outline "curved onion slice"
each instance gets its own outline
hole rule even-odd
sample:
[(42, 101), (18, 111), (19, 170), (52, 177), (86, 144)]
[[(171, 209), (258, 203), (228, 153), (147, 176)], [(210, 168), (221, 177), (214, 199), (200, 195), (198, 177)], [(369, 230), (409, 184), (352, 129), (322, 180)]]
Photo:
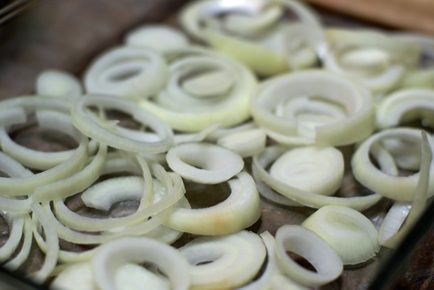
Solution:
[(381, 129), (397, 126), (401, 123), (414, 121), (419, 118), (423, 120), (425, 119), (429, 125), (434, 126), (434, 118), (432, 117), (434, 109), (434, 90), (414, 89), (405, 89), (393, 93), (384, 98), (377, 108), (377, 127)]
[[(413, 199), (416, 186), (419, 175), (418, 173), (408, 176), (393, 176), (376, 168), (372, 163), (369, 156), (372, 146), (382, 140), (390, 138), (399, 139), (403, 139), (407, 142), (418, 142), (420, 145), (420, 135), (422, 131), (418, 129), (404, 128), (398, 128), (394, 129), (388, 129), (374, 134), (361, 144), (353, 156), (351, 161), (351, 165), (354, 177), (364, 186), (384, 196), (394, 199), (404, 201), (409, 201)], [(428, 197), (434, 195), (434, 182), (429, 182)], [(431, 162), (430, 168), (429, 179), (434, 179), (434, 162)], [(428, 141), (431, 148), (434, 146), (434, 139), (428, 135)]]
[(128, 263), (134, 261), (144, 261), (151, 262), (157, 265), (163, 273), (167, 275), (171, 283), (171, 289), (178, 290), (188, 290), (190, 286), (190, 276), (188, 263), (184, 257), (175, 249), (163, 243), (158, 242), (152, 239), (143, 237), (125, 237), (105, 244), (100, 247), (92, 260), (92, 268), (97, 286), (102, 290), (119, 290), (115, 283), (115, 275), (119, 268)]
[[(27, 214), (24, 218), (24, 228), (23, 230), (24, 240), (20, 250), (19, 254), (9, 261), (3, 265), (2, 266), (10, 271), (14, 271), (18, 269), (26, 260), (28, 257), (30, 253), (33, 238), (32, 231), (32, 223), (31, 219)], [(1, 249), (3, 249), (4, 245)]]
[[(379, 243), (387, 247), (396, 248), (403, 238), (408, 235), (409, 232), (422, 214), (427, 202), (430, 176), (432, 160), (432, 150), (431, 146), (428, 142), (427, 133), (421, 132), (422, 146), (421, 162), (418, 180), (410, 210), (409, 212), (409, 205), (402, 202), (398, 202), (394, 204), (384, 219), (379, 231)], [(401, 227), (401, 226), (407, 216), (405, 224)], [(397, 210), (401, 211), (397, 215)]]
[(34, 202), (42, 202), (64, 198), (71, 196), (82, 191), (88, 187), (98, 179), (104, 167), (107, 153), (107, 145), (100, 144), (99, 150), (97, 154), (89, 164), (79, 172), (64, 179), (48, 184), (36, 187), (33, 196)]
[[(137, 290), (141, 289), (158, 290), (169, 290), (170, 288), (167, 282), (143, 267), (135, 264), (125, 264), (115, 273), (115, 284), (118, 290)], [(97, 290), (94, 281), (94, 276), (92, 272), (92, 265), (88, 261), (67, 266), (53, 281), (50, 286), (52, 289), (73, 290), (77, 289), (84, 290)]]
[(265, 149), (266, 140), (266, 136), (264, 131), (260, 129), (254, 129), (241, 132), (230, 134), (223, 137), (217, 140), (217, 144), (228, 149), (237, 153), (243, 158), (244, 158), (259, 154), (261, 152)]
[(352, 265), (362, 263), (375, 256), (380, 249), (378, 241), (378, 232), (370, 220), (366, 218), (363, 214), (347, 207), (337, 206), (326, 206), (321, 208), (307, 218), (301, 225), (315, 233), (330, 245), (336, 252), (342, 260), (344, 265)]
[(277, 180), (299, 189), (322, 195), (332, 195), (341, 186), (344, 170), (344, 160), (341, 152), (333, 147), (326, 147), (322, 148), (312, 147), (302, 147), (290, 150), (278, 158), (272, 165), (270, 169), (270, 175)]
[[(372, 102), (372, 96), (365, 88), (345, 78), (319, 70), (313, 70), (284, 75), (262, 83), (256, 90), (251, 99), (251, 112), (255, 121), (268, 130), (285, 136), (301, 138), (305, 137), (321, 146), (333, 146), (349, 144), (362, 140), (371, 134), (375, 126), (375, 111)], [(329, 123), (318, 124), (310, 128), (308, 124), (300, 120), (282, 118), (275, 115), (273, 111), (279, 103), (305, 97), (319, 97), (331, 103), (337, 103), (343, 106), (347, 117), (344, 119)]]
[(259, 196), (256, 190), (254, 181), (246, 172), (242, 172), (237, 175), (237, 179), (228, 181), (231, 188), (231, 195), (224, 201), (212, 207), (199, 209), (189, 209), (180, 207), (174, 208), (168, 220), (164, 222), (165, 225), (176, 230), (195, 234), (206, 235), (224, 235), (234, 233), (252, 225), (258, 220), (261, 214), (261, 210)]
[(140, 47), (129, 47), (125, 46), (112, 49), (106, 52), (95, 60), (89, 67), (85, 74), (84, 79), (85, 86), (88, 93), (102, 94), (107, 95), (118, 96), (137, 100), (147, 98), (158, 92), (165, 84), (167, 76), (167, 66), (163, 58), (157, 53), (152, 50)]
[(39, 203), (34, 203), (32, 206), (33, 214), (32, 218), (34, 223), (36, 218), (42, 225), (44, 229), (45, 234), (47, 243), (47, 249), (44, 262), (40, 270), (32, 274), (32, 278), (36, 283), (41, 284), (44, 282), (55, 267), (57, 263), (57, 259), (59, 254), (59, 239), (57, 234), (50, 220)]
[(165, 88), (151, 100), (141, 100), (139, 104), (144, 109), (151, 112), (161, 118), (174, 129), (187, 132), (196, 132), (204, 129), (217, 121), (222, 121), (221, 127), (227, 127), (241, 123), (249, 118), (248, 104), (250, 95), (258, 82), (252, 72), (242, 65), (228, 58), (206, 49), (194, 47), (174, 50), (166, 53), (165, 57), (172, 60), (168, 82)]
[[(71, 111), (71, 118), (75, 127), (86, 135), (97, 141), (110, 146), (124, 150), (129, 151), (145, 153), (158, 153), (165, 152), (170, 147), (173, 140), (173, 132), (165, 123), (150, 113), (138, 108), (136, 104), (132, 102), (114, 97), (99, 95), (88, 95), (79, 99)], [(99, 124), (86, 112), (85, 108), (93, 105), (109, 109), (115, 109), (132, 115), (134, 119), (146, 126), (151, 128), (161, 137), (161, 141), (153, 142), (142, 142), (123, 137), (113, 133), (103, 127)]]
[(10, 233), (9, 232), (9, 237), (5, 244), (0, 248), (0, 262), (6, 261), (14, 252), (18, 246), (20, 242), (21, 238), (23, 234), (24, 219), (24, 215), (13, 214), (0, 212), (6, 220), (8, 224)]
[(54, 70), (46, 70), (39, 74), (36, 81), (36, 91), (38, 95), (59, 97), (69, 99), (77, 99), (83, 94), (83, 90), (80, 81), (73, 75), (69, 73), (64, 71)]
[[(190, 265), (191, 281), (191, 290), (199, 289), (203, 290), (208, 289), (232, 289), (247, 283), (257, 274), (266, 256), (266, 250), (259, 236), (254, 233), (246, 231), (242, 231), (232, 235), (217, 237), (203, 237), (197, 238), (178, 250), (187, 258)], [(201, 264), (205, 262), (209, 263)]]
[[(326, 284), (336, 279), (343, 272), (343, 265), (341, 260), (334, 250), (328, 244), (312, 231), (297, 225), (285, 225), (278, 229), (276, 233), (276, 245), (275, 252), (278, 264), (283, 272), (296, 282), (305, 285), (314, 286), (318, 286)], [(293, 252), (305, 258), (313, 265), (317, 272), (310, 271), (299, 265), (286, 254), (287, 251)]]
[(197, 183), (214, 184), (223, 182), (229, 179), (241, 171), (244, 165), (242, 158), (237, 154), (229, 150), (219, 146), (207, 143), (188, 143), (186, 144), (182, 144), (172, 148), (168, 152), (166, 158), (168, 164), (171, 169), (179, 174), (184, 178), (188, 178)]
[(272, 146), (267, 148), (258, 156), (253, 156), (253, 166), (260, 178), (273, 189), (279, 193), (303, 205), (315, 208), (319, 208), (326, 205), (337, 205), (346, 206), (358, 210), (363, 210), (373, 205), (381, 199), (381, 195), (373, 194), (368, 196), (347, 198), (343, 197), (323, 196), (295, 188), (272, 177), (265, 169), (275, 160), (287, 150), (286, 148), (277, 146)]
[[(4, 152), (18, 161), (23, 165), (27, 167), (39, 170), (47, 170), (64, 162), (74, 153), (74, 150), (70, 150), (59, 152), (45, 152), (31, 149), (14, 142), (10, 137), (4, 127), (0, 129), (0, 141), (1, 147)], [(36, 112), (36, 117), (41, 128), (53, 129), (60, 132), (65, 133), (70, 136), (78, 142), (80, 142), (81, 135), (72, 125), (69, 115), (54, 111), (43, 111), (41, 110)], [(46, 121), (49, 117), (49, 122)]]
[(244, 286), (236, 289), (239, 290), (255, 290), (268, 289), (270, 283), (273, 276), (280, 272), (276, 261), (275, 252), (275, 240), (273, 236), (267, 231), (260, 235), (265, 246), (267, 251), (267, 262), (265, 270), (262, 274), (260, 278)]
[[(313, 11), (299, 1), (283, 1), (279, 0), (271, 1), (238, 1), (230, 4), (227, 0), (210, 0), (206, 1), (198, 1), (189, 5), (181, 13), (181, 23), (186, 30), (194, 36), (209, 43), (213, 48), (227, 54), (251, 67), (254, 71), (262, 75), (270, 75), (287, 71), (292, 65), (297, 63), (297, 67), (303, 67), (310, 66), (316, 62), (316, 56), (314, 52), (309, 54), (306, 62), (306, 46), (311, 46), (310, 39), (317, 43), (322, 37), (322, 29), (319, 19)], [(281, 19), (286, 10), (289, 10), (297, 15), (298, 20), (296, 27)], [(285, 31), (287, 27), (291, 27), (291, 31)], [(291, 46), (291, 50), (287, 51), (288, 46)], [(307, 48), (313, 51), (314, 47)], [(309, 29), (311, 33), (305, 33)], [(289, 59), (287, 64), (287, 54)]]
[(163, 53), (167, 50), (175, 49), (185, 47), (189, 45), (189, 42), (187, 38), (183, 33), (168, 26), (162, 25), (145, 25), (134, 29), (127, 34), (124, 41), (127, 46), (140, 47), (147, 48)]

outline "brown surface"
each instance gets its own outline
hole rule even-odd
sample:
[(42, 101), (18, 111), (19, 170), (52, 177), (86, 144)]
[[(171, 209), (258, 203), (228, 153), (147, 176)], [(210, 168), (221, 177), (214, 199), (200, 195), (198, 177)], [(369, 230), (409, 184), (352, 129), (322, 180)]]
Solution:
[[(110, 46), (119, 44), (125, 31), (141, 23), (148, 22), (173, 22), (175, 12), (184, 1), (180, 0), (149, 0), (145, 1), (97, 0), (71, 0), (65, 1), (45, 0), (21, 16), (0, 27), (0, 99), (8, 98), (33, 92), (35, 79), (40, 71), (50, 68), (62, 69), (79, 75), (93, 57)], [(267, 229), (273, 235), (282, 224), (299, 224), (314, 210), (306, 208), (292, 208), (275, 205), (265, 200), (261, 200), (263, 211), (261, 219), (249, 229), (259, 233)], [(338, 280), (322, 288), (325, 289), (366, 289), (385, 252), (381, 251), (379, 255), (367, 263), (357, 267), (347, 268)], [(30, 126), (12, 136), (16, 141), (41, 150), (59, 150), (71, 146), (52, 139), (45, 142), (43, 135), (34, 130)], [(204, 188), (187, 183), (188, 196), (194, 207), (206, 206), (198, 203), (198, 196), (207, 191), (214, 193), (214, 200), (209, 203), (214, 204), (225, 198), (227, 191), (224, 186)], [(352, 153), (353, 146), (341, 148), (346, 157), (347, 169), (341, 194), (350, 195), (366, 191), (355, 182), (348, 170), (349, 157)], [(365, 212), (378, 228), (389, 204), (386, 200)], [(38, 268), (44, 257), (34, 244), (31, 258), (20, 270), (29, 273)], [(118, 216), (134, 211), (136, 206), (134, 203), (122, 203), (113, 208), (110, 213), (98, 213), (102, 216)], [(93, 214), (85, 209), (80, 197), (68, 198), (68, 206), (83, 214)], [(434, 263), (430, 260), (416, 268), (409, 275), (414, 277), (416, 272), (429, 271)], [(7, 237), (8, 229), (4, 222), (0, 219), (0, 246)], [(175, 245), (180, 246), (192, 239), (193, 235), (185, 234)], [(412, 281), (407, 279), (405, 285), (414, 285)], [(61, 244), (68, 249), (71, 245), (65, 243)], [(348, 19), (341, 22), (349, 24)]]
[(331, 9), (340, 13), (396, 28), (408, 30), (417, 31), (434, 34), (434, 1), (428, 0), (303, 0), (320, 7)]

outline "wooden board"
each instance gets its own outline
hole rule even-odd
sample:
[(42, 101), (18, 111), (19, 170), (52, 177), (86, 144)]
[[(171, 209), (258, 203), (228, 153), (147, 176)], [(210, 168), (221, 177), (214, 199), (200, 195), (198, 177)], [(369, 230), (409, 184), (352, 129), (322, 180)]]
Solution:
[(336, 11), (343, 14), (359, 18), (383, 25), (395, 28), (426, 33), (430, 34), (434, 34), (434, 1), (428, 0), (305, 0), (305, 1), (318, 6)]

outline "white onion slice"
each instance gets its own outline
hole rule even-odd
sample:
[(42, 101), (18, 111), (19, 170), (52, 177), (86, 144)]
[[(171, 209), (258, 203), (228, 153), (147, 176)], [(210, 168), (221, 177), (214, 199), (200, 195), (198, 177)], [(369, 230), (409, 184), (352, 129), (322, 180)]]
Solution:
[(266, 140), (266, 136), (264, 131), (260, 129), (254, 129), (252, 130), (248, 130), (241, 132), (230, 134), (217, 140), (217, 144), (221, 146), (237, 153), (243, 158), (244, 158), (259, 154), (261, 152), (265, 149)]
[(2, 266), (10, 271), (14, 271), (18, 269), (26, 260), (28, 257), (30, 253), (33, 238), (32, 229), (32, 223), (31, 218), (27, 215), (24, 219), (24, 228), (23, 230), (24, 240), (19, 253), (17, 256), (3, 265)]
[[(363, 185), (381, 195), (394, 199), (404, 201), (412, 201), (415, 190), (419, 174), (418, 173), (408, 176), (393, 176), (378, 169), (373, 165), (369, 157), (369, 153), (373, 144), (379, 142), (383, 139), (392, 138), (403, 139), (409, 142), (420, 142), (420, 135), (422, 131), (418, 129), (404, 128), (396, 128), (382, 131), (375, 134), (362, 143), (354, 154), (351, 161), (352, 170), (355, 178)], [(434, 182), (429, 182), (428, 197), (434, 195)], [(434, 148), (434, 139), (428, 135), (428, 142), (431, 148)], [(434, 169), (432, 169), (429, 174), (430, 180), (434, 178)], [(434, 160), (429, 167), (434, 168), (434, 162)]]
[(162, 56), (152, 50), (141, 47), (134, 47), (125, 46), (112, 49), (106, 52), (94, 60), (86, 72), (84, 78), (85, 87), (88, 93), (116, 96), (137, 100), (147, 98), (158, 92), (165, 84), (167, 76), (167, 66)]
[(431, 120), (433, 119), (432, 114), (434, 110), (434, 90), (412, 89), (405, 89), (393, 93), (384, 98), (382, 102), (378, 105), (377, 112), (377, 128), (384, 129), (390, 127), (398, 126), (400, 123), (413, 121), (419, 118)]
[(312, 147), (302, 147), (290, 150), (279, 157), (272, 165), (270, 169), (270, 175), (277, 180), (299, 189), (322, 195), (332, 195), (341, 186), (344, 170), (344, 160), (341, 152), (333, 147), (326, 147), (322, 148)]
[[(208, 289), (231, 289), (245, 284), (253, 278), (259, 270), (266, 256), (266, 251), (264, 245), (258, 235), (254, 233), (246, 231), (242, 231), (232, 235), (217, 237), (199, 237), (178, 250), (187, 258), (190, 265), (191, 281), (191, 290), (199, 289), (203, 290)], [(199, 264), (204, 262), (210, 262), (206, 264)]]
[(380, 245), (385, 245), (386, 241), (388, 240), (398, 232), (405, 220), (409, 213), (411, 209), (411, 202), (396, 201), (389, 210), (384, 218), (379, 230), (379, 234), (378, 238)]
[[(128, 151), (147, 153), (158, 153), (165, 152), (170, 147), (173, 140), (173, 132), (165, 123), (150, 113), (138, 108), (136, 104), (130, 101), (108, 96), (98, 95), (88, 95), (79, 99), (76, 103), (71, 112), (71, 118), (73, 123), (81, 132), (95, 140), (113, 147)], [(156, 132), (162, 138), (157, 142), (141, 142), (129, 139), (115, 134), (104, 128), (99, 124), (86, 112), (85, 108), (93, 105), (109, 109), (115, 109), (132, 115), (134, 119), (146, 126), (148, 126)]]
[(256, 78), (251, 71), (237, 62), (206, 49), (194, 47), (176, 50), (166, 53), (166, 58), (173, 60), (170, 66), (170, 73), (168, 82), (165, 88), (151, 100), (141, 100), (139, 104), (144, 109), (158, 116), (174, 129), (186, 132), (196, 132), (204, 129), (217, 121), (222, 121), (221, 127), (228, 127), (241, 123), (249, 118), (248, 104), (250, 95), (257, 84)]
[(35, 219), (38, 219), (42, 225), (44, 229), (45, 234), (47, 243), (47, 250), (44, 262), (40, 270), (32, 274), (32, 278), (36, 283), (41, 284), (44, 282), (55, 267), (57, 263), (57, 259), (59, 254), (59, 241), (58, 236), (54, 228), (52, 223), (45, 213), (43, 207), (38, 203), (34, 203), (32, 206), (33, 214), (32, 218), (35, 223)]
[(189, 45), (189, 42), (187, 38), (183, 33), (168, 26), (162, 25), (145, 25), (136, 28), (126, 34), (124, 41), (127, 46), (148, 48), (154, 50), (158, 52), (163, 52), (169, 50), (185, 47)]
[(303, 205), (315, 208), (319, 208), (326, 205), (337, 205), (346, 206), (358, 210), (362, 210), (368, 208), (376, 203), (381, 199), (381, 195), (377, 194), (373, 194), (368, 196), (358, 197), (352, 197), (348, 198), (342, 197), (325, 196), (298, 189), (273, 178), (265, 169), (275, 160), (286, 151), (286, 148), (277, 146), (267, 147), (259, 156), (253, 156), (253, 166), (262, 180), (277, 192)]
[(83, 94), (83, 90), (80, 81), (73, 75), (69, 73), (64, 71), (54, 70), (46, 70), (38, 75), (36, 82), (36, 91), (38, 95), (58, 97), (62, 98), (71, 99), (77, 99)]
[[(341, 260), (334, 250), (322, 239), (317, 235), (308, 229), (295, 225), (284, 225), (276, 233), (276, 246), (275, 250), (276, 258), (281, 270), (293, 280), (303, 285), (318, 286), (326, 284), (334, 280), (341, 275), (343, 269), (343, 265)], [(311, 263), (315, 268), (317, 272), (308, 270), (299, 265), (286, 254), (287, 251), (293, 252), (303, 257)]]
[(188, 290), (190, 286), (190, 276), (188, 263), (184, 257), (175, 249), (167, 245), (148, 238), (140, 237), (125, 237), (105, 244), (100, 247), (92, 260), (92, 268), (97, 286), (103, 290), (119, 290), (115, 283), (115, 274), (119, 268), (128, 263), (134, 261), (144, 262), (145, 261), (154, 263), (160, 268), (162, 272), (166, 274), (170, 280), (172, 289), (177, 290)]
[[(169, 290), (170, 288), (167, 282), (160, 277), (147, 270), (143, 267), (135, 264), (125, 264), (116, 272), (115, 279), (115, 283), (118, 290), (137, 290), (141, 289), (158, 290)], [(69, 265), (59, 274), (50, 285), (52, 289), (71, 290), (79, 289), (82, 290), (97, 290), (94, 280), (94, 276), (92, 272), (92, 264), (87, 262)]]
[(79, 172), (66, 178), (49, 184), (36, 187), (33, 196), (34, 201), (39, 202), (44, 202), (68, 197), (80, 192), (87, 188), (99, 178), (103, 169), (107, 153), (107, 145), (100, 144), (98, 152), (89, 165), (88, 165)]
[[(395, 217), (393, 216), (388, 217), (389, 213), (386, 216), (380, 229), (382, 231), (381, 238), (382, 245), (392, 248), (396, 248), (399, 244), (408, 234), (422, 214), (427, 202), (429, 190), (429, 184), (432, 160), (432, 148), (428, 141), (427, 134), (424, 132), (421, 133), (422, 145), (421, 164), (416, 188), (414, 193), (410, 211), (407, 216), (405, 224), (400, 229), (397, 233), (399, 227), (398, 223), (402, 223), (403, 219), (406, 215), (405, 208), (398, 218), (398, 221), (391, 220)], [(392, 223), (393, 228), (389, 228), (391, 223)], [(390, 231), (386, 231), (387, 228)]]
[[(345, 78), (319, 70), (298, 72), (277, 77), (261, 84), (252, 96), (250, 107), (253, 118), (257, 123), (270, 131), (290, 137), (303, 138), (309, 137), (308, 139), (321, 146), (335, 146), (349, 144), (362, 140), (370, 135), (374, 129), (375, 123), (375, 111), (373, 106), (371, 94), (362, 86)], [(319, 97), (328, 102), (341, 104), (344, 108), (347, 117), (341, 120), (316, 126), (312, 130), (302, 120), (287, 119), (279, 117), (273, 114), (274, 108), (284, 101), (296, 99), (302, 97)]]
[(207, 143), (188, 143), (186, 144), (182, 144), (172, 148), (168, 152), (166, 158), (168, 164), (171, 169), (179, 174), (184, 178), (190, 179), (198, 183), (214, 184), (223, 182), (229, 179), (241, 171), (244, 165), (242, 158), (237, 154), (229, 150), (219, 146)]
[(314, 232), (331, 246), (341, 258), (344, 265), (352, 265), (362, 263), (375, 256), (380, 249), (378, 241), (378, 232), (370, 220), (366, 218), (363, 214), (350, 208), (341, 206), (324, 206), (308, 217), (301, 225), (306, 228)]
[(275, 252), (275, 239), (267, 230), (260, 235), (265, 246), (267, 251), (267, 264), (265, 270), (260, 278), (244, 286), (236, 289), (239, 290), (256, 290), (269, 289), (269, 287), (271, 280), (276, 274), (280, 272), (276, 261)]
[(18, 246), (20, 242), (21, 238), (23, 234), (24, 219), (24, 215), (13, 214), (0, 212), (5, 218), (8, 224), (9, 228), (9, 237), (5, 244), (0, 248), (0, 262), (6, 261), (14, 252)]
[(254, 224), (260, 218), (261, 210), (259, 196), (256, 190), (255, 184), (249, 173), (242, 172), (237, 175), (237, 179), (228, 181), (231, 189), (231, 195), (224, 201), (214, 206), (207, 208), (195, 209), (181, 208), (183, 207), (174, 208), (168, 220), (164, 222), (165, 225), (176, 230), (195, 234), (206, 235), (227, 235), (241, 230)]

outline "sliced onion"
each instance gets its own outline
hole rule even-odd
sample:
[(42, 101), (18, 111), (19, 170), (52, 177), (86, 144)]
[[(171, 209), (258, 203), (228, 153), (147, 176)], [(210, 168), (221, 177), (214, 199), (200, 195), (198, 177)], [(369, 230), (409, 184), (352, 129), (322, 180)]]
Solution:
[(146, 262), (151, 262), (157, 265), (163, 273), (167, 275), (171, 283), (171, 289), (178, 290), (187, 290), (190, 286), (190, 276), (188, 263), (184, 257), (175, 249), (167, 245), (145, 237), (126, 237), (108, 243), (101, 246), (95, 255), (92, 260), (92, 268), (97, 286), (103, 290), (118, 290), (119, 288), (115, 286), (115, 275), (119, 268), (128, 263), (134, 261)]
[[(247, 231), (242, 231), (232, 235), (217, 237), (203, 237), (197, 238), (178, 250), (187, 258), (190, 265), (189, 270), (191, 274), (191, 290), (200, 289), (231, 289), (245, 284), (253, 278), (259, 270), (266, 256), (266, 251), (264, 245), (258, 235)], [(204, 262), (210, 262), (206, 264), (199, 264)]]
[[(137, 290), (145, 288), (151, 290), (169, 290), (170, 288), (167, 282), (160, 277), (147, 270), (143, 267), (135, 264), (125, 264), (115, 273), (115, 283), (118, 290)], [(71, 265), (64, 269), (54, 280), (51, 284), (51, 288), (55, 289), (70, 290), (76, 289), (85, 290), (97, 290), (94, 280), (94, 276), (92, 272), (92, 265), (88, 262), (84, 262)]]
[[(32, 230), (32, 223), (31, 219), (27, 214), (24, 218), (24, 228), (23, 230), (24, 240), (19, 253), (14, 258), (3, 265), (2, 266), (10, 271), (14, 271), (18, 269), (27, 259), (30, 253), (31, 248), (33, 239)], [(4, 245), (1, 249), (3, 249)]]
[(412, 89), (407, 89), (405, 90), (401, 90), (387, 96), (379, 105), (377, 109), (377, 127), (381, 129), (397, 126), (401, 123), (414, 121), (419, 118), (422, 119), (428, 119), (428, 123), (433, 126), (432, 122), (434, 121), (432, 114), (434, 110), (434, 90)]
[(326, 206), (321, 208), (307, 218), (301, 225), (315, 233), (330, 245), (336, 252), (341, 259), (344, 265), (352, 265), (362, 263), (375, 256), (380, 249), (378, 241), (378, 232), (370, 220), (366, 218), (363, 214), (347, 207), (337, 206)]
[(265, 246), (267, 251), (267, 262), (265, 270), (262, 274), (260, 278), (244, 286), (236, 289), (239, 290), (255, 290), (268, 289), (273, 276), (280, 272), (276, 261), (275, 252), (275, 239), (267, 230), (260, 235)]
[(290, 150), (279, 157), (272, 165), (270, 169), (270, 175), (277, 180), (299, 189), (322, 195), (332, 195), (341, 186), (344, 170), (344, 160), (341, 152), (333, 147), (318, 148), (316, 147), (303, 147)]
[(36, 91), (38, 95), (58, 97), (62, 98), (71, 99), (76, 99), (80, 97), (83, 93), (82, 85), (78, 79), (73, 75), (69, 73), (64, 71), (54, 70), (46, 70), (38, 75), (36, 82)]
[[(341, 275), (343, 269), (343, 265), (341, 260), (334, 250), (322, 239), (317, 235), (311, 231), (300, 226), (292, 225), (285, 225), (276, 232), (276, 246), (275, 250), (276, 258), (281, 270), (293, 280), (303, 285), (318, 286), (326, 284), (334, 280)], [(308, 270), (299, 265), (286, 254), (287, 251), (293, 252), (303, 257), (311, 263), (315, 268), (316, 272)]]
[[(393, 217), (392, 216), (388, 217), (389, 213), (388, 214), (383, 222), (381, 232), (382, 230), (381, 241), (384, 246), (392, 248), (396, 248), (403, 239), (408, 234), (424, 211), (429, 195), (429, 184), (432, 162), (432, 149), (425, 132), (421, 132), (422, 145), (421, 164), (417, 183), (414, 194), (410, 212), (409, 212), (405, 223), (397, 233), (396, 232), (390, 237), (391, 232), (382, 233), (389, 227)], [(398, 221), (395, 225), (393, 231), (398, 230)], [(405, 216), (405, 209), (401, 216)], [(402, 220), (402, 217), (398, 218)]]
[(190, 179), (198, 183), (213, 184), (224, 182), (229, 179), (242, 170), (244, 163), (241, 157), (237, 154), (225, 148), (207, 143), (189, 143), (179, 145), (170, 149), (166, 157), (167, 162), (170, 168), (182, 176), (182, 177)]
[(170, 75), (166, 87), (153, 99), (140, 101), (140, 107), (160, 117), (174, 129), (186, 132), (196, 132), (202, 130), (217, 121), (222, 121), (221, 127), (226, 127), (238, 124), (248, 119), (249, 115), (248, 107), (249, 97), (257, 83), (255, 76), (244, 66), (230, 59), (209, 50), (194, 47), (170, 51), (165, 54), (166, 58), (173, 59), (170, 68)]
[[(324, 146), (333, 146), (349, 144), (362, 140), (371, 134), (375, 125), (375, 113), (370, 93), (363, 87), (345, 78), (319, 70), (299, 72), (281, 76), (265, 82), (258, 87), (251, 99), (251, 112), (255, 121), (265, 128), (281, 135), (305, 138), (307, 133), (310, 140), (314, 140), (317, 145)], [(315, 126), (313, 130), (308, 128), (303, 121), (291, 119), (280, 118), (273, 114), (273, 110), (280, 102), (305, 97), (320, 97), (329, 102), (340, 104), (344, 107), (347, 115), (345, 119)]]
[(249, 157), (258, 154), (265, 149), (266, 137), (265, 132), (260, 129), (254, 129), (228, 135), (217, 140), (217, 144), (228, 149), (237, 153), (243, 158)]
[(88, 165), (79, 172), (69, 177), (49, 184), (36, 187), (33, 196), (34, 201), (39, 202), (44, 202), (68, 197), (80, 192), (87, 188), (99, 178), (103, 169), (107, 153), (107, 145), (100, 144), (99, 150), (97, 154), (90, 164)]
[(189, 45), (189, 42), (187, 38), (183, 33), (168, 26), (162, 25), (147, 25), (143, 26), (140, 26), (129, 32), (127, 34), (124, 41), (127, 46), (148, 48), (154, 50), (158, 52), (162, 52), (173, 49), (185, 47)]
[[(166, 124), (156, 117), (149, 113), (137, 107), (135, 103), (114, 97), (99, 95), (87, 95), (77, 101), (71, 112), (71, 118), (73, 123), (81, 132), (95, 140), (113, 147), (128, 151), (147, 153), (158, 153), (165, 152), (170, 147), (173, 140), (173, 135), (172, 131)], [(132, 115), (134, 119), (146, 126), (151, 128), (162, 138), (157, 142), (140, 142), (123, 137), (113, 133), (104, 128), (99, 124), (86, 112), (85, 108), (94, 105), (109, 109), (115, 109)]]
[(373, 205), (381, 199), (381, 195), (377, 194), (373, 194), (368, 196), (358, 197), (352, 197), (348, 198), (342, 197), (325, 196), (298, 189), (273, 178), (264, 168), (266, 168), (275, 160), (286, 151), (286, 148), (277, 146), (267, 147), (259, 156), (253, 156), (253, 166), (262, 180), (279, 193), (303, 205), (315, 208), (319, 208), (326, 205), (337, 205), (346, 206), (358, 210), (362, 210), (368, 208)]
[(151, 50), (141, 47), (131, 47), (125, 46), (112, 49), (106, 52), (96, 59), (89, 67), (85, 74), (84, 79), (85, 86), (88, 93), (116, 96), (137, 100), (147, 98), (158, 92), (165, 84), (167, 76), (167, 66), (163, 58), (157, 53)]
[[(393, 176), (378, 169), (373, 165), (369, 157), (369, 155), (372, 145), (379, 142), (383, 139), (391, 138), (404, 139), (411, 142), (420, 142), (420, 138), (421, 130), (408, 128), (397, 128), (395, 129), (388, 129), (375, 134), (370, 137), (359, 146), (352, 158), (351, 164), (354, 177), (363, 185), (377, 193), (390, 198), (403, 201), (409, 201), (413, 199), (416, 186), (419, 175), (418, 173), (408, 176)], [(428, 192), (429, 197), (434, 194), (434, 182), (430, 182)], [(434, 139), (429, 136), (428, 139), (429, 144), (433, 149), (434, 143)], [(434, 169), (429, 172), (430, 179), (434, 179)], [(434, 162), (431, 162), (430, 168), (434, 168)]]
[(20, 215), (0, 212), (5, 218), (8, 224), (9, 228), (9, 237), (5, 244), (0, 248), (0, 262), (6, 261), (14, 252), (18, 246), (20, 242), (21, 238), (23, 234), (24, 219), (24, 215)]
[(33, 213), (32, 220), (38, 219), (42, 225), (44, 229), (45, 234), (47, 243), (47, 250), (44, 262), (40, 270), (32, 274), (32, 278), (36, 283), (41, 284), (44, 282), (55, 267), (57, 263), (57, 259), (59, 254), (59, 241), (58, 236), (54, 228), (52, 223), (45, 213), (42, 207), (39, 203), (34, 203), (32, 206)]
[(239, 231), (252, 225), (258, 220), (261, 214), (261, 210), (259, 196), (256, 190), (253, 179), (246, 172), (242, 172), (237, 175), (237, 179), (228, 181), (231, 188), (231, 195), (224, 201), (212, 207), (199, 209), (191, 209), (179, 207), (173, 209), (172, 213), (168, 219), (164, 224), (169, 227), (179, 231), (203, 235), (227, 235)]

